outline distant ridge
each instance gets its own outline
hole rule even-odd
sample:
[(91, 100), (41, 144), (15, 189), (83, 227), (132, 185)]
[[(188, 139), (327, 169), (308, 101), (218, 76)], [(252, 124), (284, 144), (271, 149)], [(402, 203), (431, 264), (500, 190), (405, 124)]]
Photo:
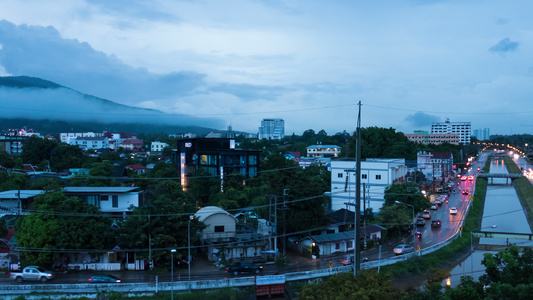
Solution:
[(41, 78), (25, 76), (10, 76), (6, 77), (0, 77), (0, 86), (12, 87), (17, 88), (58, 88), (62, 87), (62, 86), (53, 82), (42, 79)]
[(4, 129), (9, 123), (9, 128), (17, 128), (25, 126), (39, 128), (39, 125), (30, 125), (38, 122), (42, 126), (48, 123), (50, 133), (65, 132), (66, 128), (86, 128), (90, 131), (100, 128), (114, 128), (118, 131), (146, 132), (163, 132), (168, 133), (191, 132), (201, 135), (220, 130), (214, 128), (223, 127), (221, 120), (212, 118), (202, 118), (184, 114), (172, 114), (153, 109), (142, 108), (121, 104), (105, 99), (82, 93), (72, 89), (50, 81), (35, 77), (25, 76), (0, 76), (0, 122), (0, 129)]

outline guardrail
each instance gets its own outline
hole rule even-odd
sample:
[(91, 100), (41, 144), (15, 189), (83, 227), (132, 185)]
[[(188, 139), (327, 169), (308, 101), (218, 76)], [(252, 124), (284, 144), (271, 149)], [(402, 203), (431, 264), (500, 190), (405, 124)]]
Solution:
[[(151, 283), (132, 283), (110, 284), (48, 284), (26, 285), (4, 285), (0, 286), (0, 294), (4, 296), (6, 300), (14, 299), (20, 296), (24, 296), (27, 300), (36, 299), (43, 299), (43, 294), (50, 293), (55, 293), (67, 291), (71, 294), (76, 294), (80, 296), (86, 295), (90, 296), (103, 291), (114, 291), (132, 295), (145, 293), (155, 293), (159, 291), (175, 291), (202, 290), (232, 287), (238, 287), (255, 286), (255, 277), (240, 277), (238, 278), (232, 278), (215, 280), (186, 281)], [(420, 251), (380, 260), (361, 263), (361, 269), (370, 269), (393, 264), (402, 261), (404, 261), (417, 256), (424, 255), (434, 252), (448, 245), (458, 237), (460, 232), (458, 227), (456, 231), (450, 238), (442, 242), (426, 248)], [(293, 281), (315, 279), (330, 276), (338, 273), (351, 272), (353, 266), (340, 266), (338, 267), (308, 271), (285, 273), (286, 281)], [(47, 299), (62, 299), (64, 295), (47, 295)], [(469, 204), (464, 215), (465, 217), (471, 208)], [(463, 218), (460, 226), (464, 225), (465, 219)]]

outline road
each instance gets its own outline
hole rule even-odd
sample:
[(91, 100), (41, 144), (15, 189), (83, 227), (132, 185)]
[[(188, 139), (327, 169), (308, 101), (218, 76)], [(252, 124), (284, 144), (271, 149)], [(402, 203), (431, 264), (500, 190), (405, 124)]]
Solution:
[[(466, 210), (470, 201), (470, 196), (474, 193), (475, 181), (462, 181), (457, 178), (454, 184), (454, 191), (450, 194), (448, 203), (443, 203), (437, 210), (433, 210), (431, 220), (441, 220), (442, 228), (431, 228), (429, 219), (424, 226), (419, 228), (422, 232), (422, 237), (415, 242), (423, 249), (444, 241), (453, 236), (459, 229), (465, 216)], [(290, 257), (288, 265), (282, 268), (278, 268), (273, 265), (264, 265), (263, 275), (269, 275), (323, 269), (328, 268), (330, 260), (336, 266), (341, 266), (340, 259), (347, 253), (340, 253), (314, 260), (296, 256)], [(158, 273), (138, 271), (112, 272), (119, 276), (125, 282), (155, 282), (156, 276), (159, 282), (171, 282), (170, 272), (164, 272)], [(217, 270), (212, 265), (206, 264), (203, 268), (193, 264), (191, 271), (191, 280), (208, 280), (230, 278), (223, 270)], [(78, 272), (65, 274), (56, 274), (56, 278), (47, 284), (53, 283), (57, 284), (62, 283), (74, 284), (79, 283), (88, 283), (88, 279), (92, 273)], [(397, 244), (413, 244), (413, 236), (411, 235), (402, 240), (396, 240), (392, 243), (381, 245), (381, 260), (395, 256), (392, 250)], [(372, 261), (380, 258), (379, 247), (375, 247), (367, 251), (363, 251), (362, 256)], [(187, 269), (177, 268), (174, 271), (174, 281), (183, 281), (188, 279)], [(9, 279), (9, 274), (1, 274), (0, 279), (0, 284), (20, 284)], [(477, 165), (469, 169), (466, 175), (477, 175)], [(456, 207), (458, 211), (457, 215), (450, 215), (449, 207)], [(462, 190), (469, 190), (469, 195), (463, 195)], [(487, 159), (481, 156), (480, 160)], [(29, 284), (25, 282), (21, 284)]]

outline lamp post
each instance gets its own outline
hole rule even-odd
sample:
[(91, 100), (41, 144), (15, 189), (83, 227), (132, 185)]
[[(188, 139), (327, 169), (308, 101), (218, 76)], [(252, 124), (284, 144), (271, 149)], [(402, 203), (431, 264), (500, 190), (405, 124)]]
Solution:
[(492, 225), (490, 226), (477, 229), (473, 229), (471, 232), (471, 255), (474, 251), (473, 246), (473, 234), (474, 232), (478, 232), (483, 229), (493, 228), (491, 229), (497, 228), (497, 225)]
[(412, 214), (413, 238), (413, 248), (416, 249), (416, 225), (414, 221), (415, 215), (415, 211), (413, 206), (409, 204), (398, 201), (395, 201), (396, 203), (411, 207), (412, 209)]
[(173, 300), (173, 285), (174, 287), (173, 282), (174, 281), (173, 278), (174, 278), (173, 275), (173, 255), (176, 251), (176, 249), (171, 249), (171, 300)]
[(190, 224), (194, 217), (194, 215), (190, 215), (189, 217), (188, 228), (188, 275), (189, 287), (189, 291), (190, 293), (190, 288), (191, 274), (190, 270), (191, 266), (191, 262), (190, 245)]

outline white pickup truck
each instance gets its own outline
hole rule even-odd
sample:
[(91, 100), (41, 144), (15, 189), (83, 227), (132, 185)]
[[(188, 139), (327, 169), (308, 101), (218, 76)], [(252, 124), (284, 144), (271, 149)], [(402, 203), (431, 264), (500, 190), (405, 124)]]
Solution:
[(52, 271), (49, 271), (37, 266), (28, 266), (23, 269), (22, 272), (10, 272), (10, 278), (15, 280), (19, 283), (23, 281), (40, 281), (44, 283), (49, 280), (54, 278), (54, 275)]

